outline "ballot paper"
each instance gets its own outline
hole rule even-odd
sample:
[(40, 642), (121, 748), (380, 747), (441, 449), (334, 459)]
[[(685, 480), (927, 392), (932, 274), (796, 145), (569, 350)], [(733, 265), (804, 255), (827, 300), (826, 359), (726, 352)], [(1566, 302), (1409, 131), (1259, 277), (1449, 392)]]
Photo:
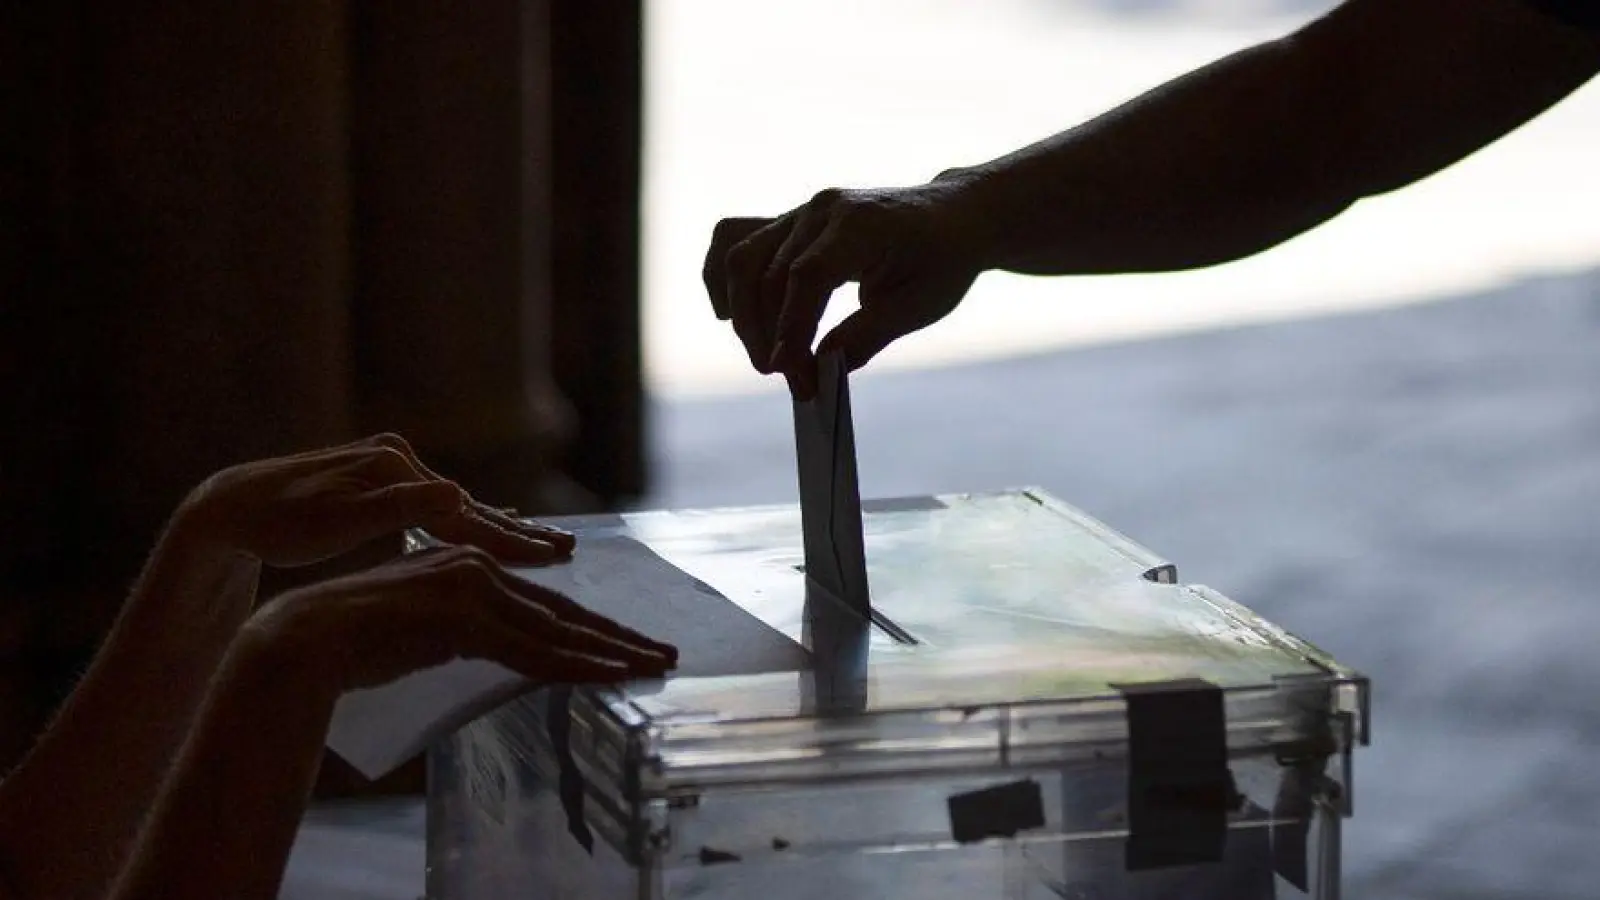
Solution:
[(819, 357), (818, 390), (813, 399), (793, 404), (806, 574), (810, 583), (866, 619), (870, 612), (861, 505), (846, 364), (840, 351)]
[[(546, 567), (513, 569), (515, 575), (559, 592), (616, 621), (680, 649), (679, 666), (666, 677), (743, 675), (803, 670), (808, 667), (808, 655), (801, 646), (699, 580), (663, 559), (641, 542), (625, 537), (582, 539), (572, 561)], [(533, 687), (526, 679), (494, 663), (476, 660), (461, 660), (414, 674), (378, 688), (349, 693), (336, 705), (326, 745), (368, 778), (380, 778), (458, 728)]]

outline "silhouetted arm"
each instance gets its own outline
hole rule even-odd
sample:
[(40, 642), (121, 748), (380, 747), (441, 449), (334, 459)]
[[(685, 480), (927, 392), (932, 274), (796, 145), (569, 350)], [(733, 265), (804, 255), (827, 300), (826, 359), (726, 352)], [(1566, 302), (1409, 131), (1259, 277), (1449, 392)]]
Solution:
[(276, 896), (297, 830), (313, 787), (337, 692), (332, 680), (308, 670), (305, 657), (297, 657), (256, 629), (246, 628), (219, 672), (211, 696), (202, 714), (120, 885), (109, 896), (115, 900), (195, 898), (270, 898)]
[(367, 571), (301, 588), (275, 599), (241, 628), (148, 823), (112, 900), (273, 900), (277, 895), (295, 835), (311, 791), (336, 699), (347, 691), (375, 687), (458, 658), (492, 660), (538, 683), (611, 683), (636, 677), (657, 678), (672, 666), (676, 651), (584, 609), (570, 599), (513, 576), (480, 549), (457, 547), (419, 552)]
[(571, 534), (506, 517), (428, 469), (401, 436), (382, 434), (345, 446), (242, 464), (214, 475), (187, 497), (167, 528), (102, 648), (54, 722), (17, 769), (0, 782), (0, 900), (100, 900), (128, 864), (141, 829), (188, 737), (234, 637), (252, 612), (260, 566), (298, 567), (335, 557), (377, 537), (419, 526), (452, 543), (478, 546), (498, 556), (531, 566), (563, 557), (573, 549)]
[(899, 338), (937, 322), (956, 308), (981, 272), (995, 269), (1050, 276), (1187, 270), (1235, 260), (1273, 247), (1336, 216), (1363, 198), (1394, 190), (1445, 168), (1542, 113), (1600, 71), (1600, 36), (1515, 0), (1350, 0), (1292, 35), (1250, 48), (1167, 83), (1092, 121), (985, 164), (949, 170), (930, 182), (908, 187), (826, 190), (779, 217), (727, 217), (715, 227), (702, 274), (714, 312), (731, 323), (758, 373), (784, 372), (797, 398), (814, 389), (816, 328), (835, 289), (856, 281), (861, 307), (823, 337), (817, 351), (841, 350), (850, 368), (858, 368)]
[(1351, 0), (1290, 36), (1240, 52), (1162, 86), (1093, 121), (986, 164), (947, 173), (940, 179), (966, 184), (980, 232), (979, 258), (984, 267), (1039, 274), (1077, 274), (1188, 269), (1229, 261), (1267, 249), (1331, 218), (1361, 199), (1410, 184), (1451, 165), (1537, 116), (1600, 71), (1600, 40), (1516, 0)]
[(16, 900), (96, 900), (104, 896), (128, 860), (138, 832), (184, 742), (224, 654), (253, 604), (259, 564), (238, 555), (214, 552), (179, 517), (167, 531), (98, 655), (47, 732), (17, 769), (0, 784), (0, 867)]

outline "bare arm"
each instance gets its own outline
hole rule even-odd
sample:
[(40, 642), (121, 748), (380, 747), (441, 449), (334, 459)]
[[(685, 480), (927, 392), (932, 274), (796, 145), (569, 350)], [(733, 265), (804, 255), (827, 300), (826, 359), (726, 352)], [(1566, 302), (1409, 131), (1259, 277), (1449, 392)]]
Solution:
[(1513, 0), (1351, 0), (1289, 37), (1249, 49), (1169, 83), (1093, 121), (995, 161), (946, 176), (969, 181), (989, 222), (982, 253), (987, 266), (1042, 275), (1187, 269), (1228, 261), (1266, 249), (1328, 220), (1361, 199), (1403, 187), (1459, 161), (1542, 113), (1600, 71), (1600, 41)]
[(1519, 0), (1350, 0), (1292, 35), (1248, 49), (1163, 85), (1094, 120), (988, 163), (950, 170), (930, 183), (900, 188), (822, 191), (809, 202), (777, 218), (730, 218), (718, 223), (702, 273), (716, 314), (731, 321), (758, 372), (783, 371), (800, 397), (809, 392), (817, 324), (834, 289), (859, 281), (861, 307), (824, 338), (818, 350), (841, 349), (853, 369), (901, 337), (940, 320), (957, 306), (979, 274), (990, 269), (1057, 275), (1187, 270), (1231, 261), (1268, 249), (1328, 220), (1358, 201), (1414, 182), (1451, 165), (1537, 116), (1600, 71), (1600, 37), (1541, 14)]
[(212, 900), (223, 897), (274, 898), (316, 775), (336, 693), (309, 675), (303, 659), (296, 660), (252, 629), (246, 629), (217, 675), (216, 686), (192, 738), (179, 759), (172, 782), (152, 817), (138, 854), (112, 897)]
[(259, 565), (241, 556), (204, 553), (180, 516), (167, 531), (98, 655), (46, 734), (0, 788), (0, 861), (11, 889), (28, 898), (96, 898), (103, 897), (128, 858), (137, 833), (183, 743), (228, 645), (251, 609)]
[(572, 536), (501, 515), (427, 469), (404, 440), (394, 435), (380, 435), (351, 445), (237, 466), (212, 477), (184, 502), (153, 553), (138, 584), (94, 662), (50, 728), (17, 769), (0, 784), (0, 898), (101, 899), (130, 860), (138, 834), (188, 736), (235, 635), (251, 613), (261, 565), (300, 566), (335, 557), (375, 537), (419, 525), (448, 541), (476, 545), (528, 565), (551, 561), (572, 551)]
[(291, 592), (258, 612), (240, 632), (147, 827), (113, 900), (271, 900), (278, 894), (284, 868), (313, 783), (335, 701), (344, 691), (376, 686), (459, 657), (493, 660), (540, 682), (616, 681), (629, 677), (659, 677), (670, 665), (671, 650), (583, 609), (570, 600), (513, 577), (480, 550), (455, 548), (420, 553), (363, 573)]

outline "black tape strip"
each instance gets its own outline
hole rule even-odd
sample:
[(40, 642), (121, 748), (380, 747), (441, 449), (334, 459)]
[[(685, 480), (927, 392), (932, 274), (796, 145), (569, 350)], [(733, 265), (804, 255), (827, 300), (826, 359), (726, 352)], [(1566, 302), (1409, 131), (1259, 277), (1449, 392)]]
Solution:
[(950, 796), (948, 802), (952, 836), (958, 843), (967, 844), (993, 837), (1012, 837), (1024, 829), (1044, 827), (1045, 819), (1040, 785), (1032, 779), (1025, 780)]
[(549, 687), (549, 697), (547, 727), (558, 769), (558, 787), (560, 800), (567, 817), (568, 830), (587, 853), (593, 854), (593, 837), (584, 816), (584, 781), (571, 752), (570, 743), (571, 720), (570, 709), (572, 690), (570, 686), (558, 685)]
[(1309, 781), (1316, 777), (1314, 770), (1304, 766), (1293, 766), (1284, 768), (1274, 806), (1271, 836), (1274, 871), (1301, 892), (1309, 892), (1309, 856), (1308, 847), (1311, 815), (1314, 809)]
[(1199, 678), (1140, 684), (1112, 685), (1123, 694), (1126, 705), (1129, 747), (1128, 820), (1130, 834), (1126, 846), (1125, 867), (1129, 871), (1221, 862), (1225, 848), (1228, 814), (1241, 804), (1228, 765), (1223, 695), (1220, 688)]
[(1326, 740), (1319, 744), (1317, 739), (1325, 735), (1329, 718), (1330, 693), (1321, 675), (1313, 676), (1279, 676), (1274, 679), (1285, 694), (1285, 701), (1297, 729), (1307, 735), (1317, 736), (1293, 755), (1280, 757), (1281, 772), (1279, 788), (1275, 799), (1271, 835), (1274, 870), (1287, 882), (1303, 892), (1309, 892), (1309, 849), (1311, 822), (1315, 813), (1314, 796), (1332, 746)]

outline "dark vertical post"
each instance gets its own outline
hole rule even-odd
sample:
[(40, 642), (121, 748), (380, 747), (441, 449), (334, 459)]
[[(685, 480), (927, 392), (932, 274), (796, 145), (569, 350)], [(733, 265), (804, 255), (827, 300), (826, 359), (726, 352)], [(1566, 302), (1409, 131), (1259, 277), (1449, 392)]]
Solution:
[(576, 413), (577, 433), (567, 452), (564, 469), (606, 505), (617, 506), (640, 496), (647, 488), (640, 296), (640, 202), (643, 105), (643, 0), (610, 0), (600, 3), (545, 2), (550, 17), (553, 174), (553, 306), (551, 310), (552, 360), (557, 381)]
[(120, 605), (163, 522), (188, 490), (218, 467), (349, 437), (344, 294), (347, 262), (344, 4), (338, 0), (309, 0), (267, 12), (263, 3), (181, 4), (128, 0), (117, 3), (0, 3), (0, 332), (0, 379), (6, 387), (5, 458), (0, 467), (0, 608), (0, 636), (24, 647), (27, 686), (8, 680), (19, 664), (12, 654), (0, 679), (0, 721), (0, 757), (31, 737), (41, 717), (72, 684)]
[(526, 46), (540, 3), (514, 0), (445, 4), (422, 0), (351, 4), (354, 38), (352, 84), (355, 278), (354, 282), (355, 380), (363, 430), (395, 430), (406, 434), (435, 465), (487, 500), (543, 513), (537, 494), (561, 425), (546, 357), (545, 307), (549, 293), (549, 217), (543, 203), (550, 166), (541, 135), (550, 112), (543, 96), (543, 48)]

